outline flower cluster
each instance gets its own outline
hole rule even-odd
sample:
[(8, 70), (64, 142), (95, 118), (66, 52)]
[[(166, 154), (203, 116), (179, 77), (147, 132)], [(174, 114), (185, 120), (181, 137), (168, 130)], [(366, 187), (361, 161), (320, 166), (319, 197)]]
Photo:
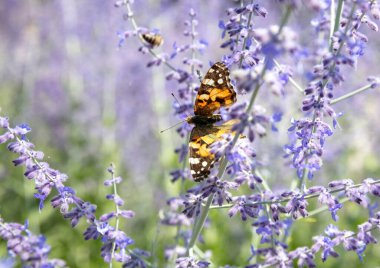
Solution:
[(243, 66), (251, 67), (255, 65), (259, 62), (259, 57), (258, 55), (259, 51), (258, 47), (254, 46), (253, 43), (254, 37), (252, 31), (252, 26), (251, 24), (252, 16), (266, 17), (267, 13), (268, 13), (266, 9), (258, 4), (249, 4), (245, 6), (237, 8), (231, 8), (226, 11), (229, 18), (228, 22), (219, 21), (219, 27), (222, 31), (222, 40), (227, 36), (227, 40), (222, 43), (221, 47), (224, 48), (228, 47), (231, 51), (231, 54), (225, 56), (224, 61), (229, 65), (236, 63), (244, 64)]
[[(310, 248), (304, 247), (298, 248), (293, 251), (287, 251), (287, 247), (279, 238), (287, 233), (292, 224), (288, 219), (282, 220), (281, 214), (285, 215), (290, 214), (295, 221), (299, 216), (306, 217), (308, 216), (307, 208), (308, 204), (307, 199), (318, 197), (319, 202), (327, 206), (331, 213), (333, 220), (337, 221), (337, 210), (343, 206), (336, 197), (331, 194), (335, 192), (341, 192), (352, 201), (366, 208), (368, 207), (369, 193), (379, 198), (379, 180), (367, 179), (361, 184), (355, 186), (351, 180), (333, 181), (329, 184), (329, 189), (319, 186), (315, 186), (308, 189), (304, 195), (296, 192), (285, 192), (279, 195), (267, 194), (265, 200), (259, 195), (255, 195), (244, 199), (237, 199), (235, 204), (230, 210), (230, 216), (235, 215), (239, 209), (243, 220), (247, 219), (246, 215), (257, 219), (253, 224), (256, 230), (257, 235), (261, 237), (260, 244), (267, 244), (276, 246), (262, 247), (252, 250), (253, 256), (260, 255), (265, 259), (265, 262), (258, 264), (254, 264), (248, 267), (266, 267), (266, 265), (283, 265), (288, 268), (297, 259), (299, 266), (315, 267), (315, 260), (317, 252), (321, 252), (322, 261), (326, 261), (328, 257), (337, 257), (340, 255), (333, 249), (342, 244), (346, 251), (352, 250), (356, 252), (361, 260), (366, 246), (371, 243), (376, 243), (377, 240), (371, 235), (371, 231), (379, 228), (379, 213), (368, 219), (368, 221), (358, 226), (358, 233), (354, 233), (350, 231), (338, 231), (337, 227), (330, 225), (325, 229), (326, 236), (321, 235), (313, 237), (314, 243)], [(259, 214), (260, 209), (264, 209), (265, 205), (270, 206), (272, 218), (263, 216), (258, 218)], [(280, 203), (286, 203), (285, 207)]]
[(7, 241), (7, 248), (9, 255), (13, 258), (19, 257), (23, 267), (66, 267), (66, 263), (62, 260), (58, 259), (48, 259), (51, 248), (46, 242), (45, 236), (39, 235), (35, 235), (30, 231), (28, 229), (28, 221), (24, 225), (16, 223), (7, 223), (0, 219), (0, 237), (6, 241)]
[[(193, 105), (202, 75), (199, 70), (208, 67), (204, 63), (218, 61), (210, 57), (205, 58), (204, 53), (209, 44), (202, 36), (203, 24), (195, 8), (190, 8), (185, 17), (183, 34), (175, 36), (186, 41), (176, 40), (169, 51), (160, 51), (165, 38), (159, 30), (138, 26), (132, 7), (134, 0), (120, 0), (114, 5), (125, 9), (124, 18), (131, 26), (119, 34), (119, 46), (124, 46), (127, 40), (137, 39), (140, 45), (139, 52), (150, 57), (146, 65), (149, 68), (158, 66), (168, 68), (165, 80), (176, 83), (177, 90), (172, 113), (185, 122), (176, 130), (185, 141), (174, 150), (181, 166), (170, 172), (172, 182), (178, 184), (181, 193), (167, 200), (167, 209), (159, 212), (160, 224), (175, 228), (174, 240), (165, 246), (164, 256), (168, 266), (209, 268), (213, 256), (210, 250), (202, 251), (195, 243), (204, 242), (202, 235), (203, 228), (216, 228), (209, 212), (214, 209), (250, 228), (252, 236), (249, 259), (244, 261), (245, 267), (306, 267), (316, 267), (316, 261), (319, 256), (323, 262), (339, 256), (337, 248), (342, 246), (345, 251), (354, 251), (362, 262), (366, 247), (378, 242), (372, 232), (380, 227), (380, 215), (373, 203), (380, 195), (380, 180), (369, 178), (358, 184), (349, 179), (331, 180), (323, 186), (316, 184), (315, 176), (322, 167), (328, 138), (333, 135), (341, 115), (333, 105), (337, 102), (379, 85), (380, 79), (372, 76), (367, 79), (368, 85), (334, 100), (336, 90), (346, 81), (345, 70), (357, 67), (361, 57), (365, 55), (369, 37), (362, 25), (373, 31), (378, 31), (376, 20), (380, 20), (380, 10), (376, 0), (316, 1), (282, 0), (272, 4), (282, 16), (273, 16), (269, 2), (263, 1), (263, 5), (247, 0), (228, 9), (225, 19), (215, 21), (221, 32), (220, 46), (224, 52), (222, 60), (231, 71), (232, 83), (238, 95), (246, 95), (247, 100), (226, 109), (218, 110), (227, 133), (216, 137), (208, 147), (214, 158), (209, 177), (187, 189), (191, 175), (187, 166), (188, 142), (192, 129), (185, 119), (193, 113)], [(101, 257), (112, 267), (112, 262), (119, 262), (124, 267), (154, 267), (147, 260), (151, 253), (131, 246), (135, 241), (120, 228), (120, 220), (134, 218), (134, 211), (123, 209), (125, 202), (117, 190), (123, 178), (116, 176), (112, 164), (108, 170), (110, 176), (103, 185), (114, 190), (105, 197), (114, 204), (115, 209), (97, 218), (95, 205), (80, 198), (72, 187), (67, 186), (67, 175), (51, 167), (44, 159), (44, 153), (35, 149), (26, 136), (31, 128), (25, 123), (12, 128), (7, 118), (0, 116), (0, 127), (6, 131), (0, 134), (0, 144), (7, 144), (8, 150), (18, 155), (13, 165), (25, 167), (24, 176), (34, 184), (40, 211), (48, 200), (75, 228), (81, 220), (86, 222), (85, 240), (101, 240)], [(294, 115), (287, 128), (290, 140), (284, 147), (286, 162), (297, 171), (292, 186), (279, 190), (276, 184), (281, 179), (282, 187), (286, 182), (286, 176), (277, 176), (271, 161), (263, 161), (266, 152), (252, 145), (264, 142), (264, 138), (278, 131), (285, 109), (282, 98), (288, 97), (287, 87), (290, 83), (305, 94), (299, 105), (304, 116)], [(0, 218), (0, 235), (7, 243), (9, 256), (20, 258), (23, 265), (30, 267), (65, 267), (64, 261), (48, 259), (50, 249), (43, 236), (35, 236), (28, 229), (28, 224), (6, 223)], [(326, 211), (332, 216), (325, 219), (337, 224), (342, 216), (342, 209), (346, 202), (355, 204), (370, 213), (355, 231), (341, 230), (329, 222), (323, 234), (310, 235), (309, 244), (294, 248), (289, 242), (298, 220)], [(302, 39), (302, 27), (293, 27), (291, 18), (294, 13), (303, 14), (303, 8), (313, 11), (298, 20), (303, 22), (312, 13), (313, 40)], [(266, 98), (271, 97), (280, 102), (267, 109), (267, 102), (259, 106), (257, 102), (263, 90), (267, 91)], [(275, 17), (276, 25), (268, 19)]]
[[(34, 181), (36, 192), (34, 196), (40, 201), (39, 209), (44, 208), (44, 202), (55, 189), (58, 195), (53, 196), (51, 200), (51, 204), (53, 208), (58, 208), (63, 217), (70, 220), (72, 227), (76, 227), (82, 217), (90, 224), (84, 233), (85, 240), (101, 238), (103, 243), (101, 250), (101, 255), (107, 263), (113, 260), (135, 267), (133, 263), (145, 263), (143, 258), (149, 254), (137, 249), (139, 253), (127, 252), (127, 247), (135, 242), (122, 231), (110, 225), (110, 220), (115, 219), (119, 222), (119, 216), (128, 219), (134, 216), (134, 211), (120, 209), (124, 204), (123, 199), (118, 195), (116, 191), (112, 194), (107, 195), (107, 199), (113, 201), (116, 206), (116, 211), (107, 213), (97, 219), (95, 214), (96, 210), (96, 206), (83, 200), (77, 196), (75, 190), (65, 185), (68, 176), (57, 170), (51, 168), (47, 162), (42, 162), (44, 155), (42, 152), (34, 150), (34, 145), (26, 139), (26, 134), (31, 131), (31, 128), (25, 124), (20, 125), (13, 128), (10, 126), (8, 118), (0, 117), (0, 127), (6, 129), (6, 132), (0, 136), (0, 144), (8, 143), (8, 150), (19, 155), (13, 162), (15, 166), (24, 165), (26, 169), (24, 176), (28, 179)], [(44, 263), (50, 248), (44, 246), (44, 238), (32, 236), (26, 240), (22, 233), (27, 231), (27, 227), (16, 224), (3, 224), (3, 230), (4, 238), (9, 241), (14, 241), (19, 240), (20, 247), (13, 242), (14, 247), (9, 247), (10, 254), (22, 256), (22, 262), (34, 262), (33, 267), (39, 267), (38, 264)], [(117, 185), (123, 180), (119, 177), (114, 177), (114, 168), (111, 166), (108, 170), (112, 175), (112, 179), (106, 180), (104, 186), (113, 186), (115, 190)], [(30, 243), (41, 245), (40, 249), (43, 254), (38, 258), (33, 258), (34, 251), (27, 251)], [(9, 237), (10, 232), (15, 237)]]
[[(359, 32), (359, 28), (362, 23), (366, 23), (370, 29), (377, 31), (377, 27), (375, 23), (368, 18), (367, 14), (370, 10), (373, 1), (359, 1), (359, 5), (354, 1), (350, 4), (345, 6), (340, 19), (335, 22), (335, 28), (336, 30), (331, 38), (331, 42), (324, 42), (324, 49), (318, 48), (321, 59), (319, 63), (313, 67), (314, 70), (309, 83), (304, 92), (306, 96), (302, 104), (302, 110), (312, 119), (306, 118), (298, 120), (292, 120), (292, 125), (289, 129), (289, 132), (293, 132), (295, 137), (291, 144), (285, 146), (286, 153), (286, 157), (291, 157), (293, 167), (297, 169), (297, 174), (301, 181), (306, 177), (311, 180), (315, 172), (320, 169), (323, 163), (322, 157), (325, 143), (327, 138), (333, 134), (333, 130), (325, 121), (325, 117), (329, 117), (333, 119), (333, 127), (336, 128), (338, 115), (331, 106), (331, 101), (334, 96), (333, 89), (342, 83), (344, 79), (341, 71), (342, 65), (355, 66), (358, 57), (364, 55), (364, 43), (369, 40), (363, 33)], [(319, 30), (328, 31), (327, 27)]]
[[(312, 21), (318, 35), (328, 37), (310, 45), (310, 51), (299, 44), (298, 32), (287, 26), (291, 13), (301, 6), (299, 1), (278, 1), (284, 12), (279, 24), (266, 27), (254, 27), (254, 18), (267, 18), (268, 10), (257, 3), (241, 1), (241, 6), (227, 9), (228, 20), (219, 20), (222, 40), (221, 47), (230, 49), (222, 58), (229, 68), (238, 67), (230, 72), (238, 94), (252, 94), (249, 102), (234, 106), (228, 110), (222, 108), (220, 113), (225, 123), (232, 119), (234, 135), (226, 135), (211, 145), (211, 151), (220, 162), (219, 170), (213, 169), (208, 179), (169, 201), (170, 211), (163, 215), (161, 223), (177, 227), (176, 244), (166, 249), (166, 259), (176, 259), (176, 267), (203, 267), (192, 251), (207, 218), (209, 208), (229, 207), (228, 213), (230, 217), (240, 214), (242, 221), (253, 220), (252, 226), (261, 243), (251, 247), (252, 258), (259, 255), (265, 262), (250, 264), (246, 267), (291, 266), (296, 260), (299, 266), (315, 267), (315, 254), (320, 251), (324, 262), (328, 256), (337, 257), (334, 247), (342, 243), (346, 250), (355, 250), (360, 258), (366, 245), (375, 241), (369, 233), (372, 227), (369, 223), (359, 226), (360, 234), (353, 240), (353, 234), (348, 232), (337, 234), (326, 232), (327, 236), (316, 236), (314, 245), (310, 248), (305, 247), (289, 250), (286, 241), (295, 220), (309, 215), (308, 199), (315, 198), (330, 211), (333, 222), (338, 220), (338, 212), (343, 206), (343, 201), (333, 193), (338, 193), (366, 208), (370, 206), (369, 193), (378, 197), (378, 181), (368, 179), (356, 186), (351, 180), (332, 181), (328, 187), (314, 186), (307, 188), (304, 179), (312, 179), (316, 171), (321, 169), (325, 142), (338, 125), (337, 119), (341, 115), (332, 108), (333, 90), (344, 81), (341, 66), (355, 66), (359, 56), (363, 55), (367, 38), (358, 28), (363, 22), (377, 32), (377, 25), (368, 17), (370, 12), (375, 20), (379, 14), (376, 1), (350, 1), (343, 8), (343, 1), (339, 1), (336, 17), (328, 13), (332, 9), (330, 1), (309, 1), (305, 6), (316, 12), (317, 18)], [(264, 109), (255, 103), (258, 92), (265, 85), (275, 96), (282, 97), (286, 96), (285, 88), (289, 82), (302, 89), (293, 79), (294, 71), (289, 65), (277, 63), (284, 56), (291, 56), (296, 65), (301, 62), (314, 64), (312, 72), (301, 73), (309, 83), (304, 92), (306, 97), (302, 103), (302, 110), (309, 117), (292, 120), (288, 131), (293, 134), (291, 143), (285, 146), (286, 157), (290, 158), (299, 178), (299, 189), (286, 191), (278, 194), (272, 192), (268, 183), (258, 170), (259, 160), (255, 160), (256, 153), (247, 141), (256, 141), (256, 137), (265, 137), (268, 127), (277, 132), (276, 123), (281, 120), (282, 114), (276, 111), (269, 117)], [(203, 67), (201, 60), (195, 57), (195, 51), (201, 52), (207, 42), (195, 40), (199, 33), (194, 29), (199, 23), (192, 8), (189, 13), (190, 19), (185, 24), (188, 28), (183, 34), (192, 38), (192, 44), (174, 45), (170, 58), (175, 58), (181, 53), (191, 51), (191, 57), (185, 57), (181, 63), (190, 67), (190, 73), (173, 67), (166, 78), (177, 80), (180, 84), (178, 94), (183, 102), (174, 104), (175, 113), (183, 120), (191, 111), (196, 88), (195, 69)], [(177, 147), (176, 152), (183, 167), (171, 172), (173, 182), (180, 180), (182, 186), (189, 173), (186, 167), (187, 144)], [(185, 124), (178, 129), (180, 136), (188, 138), (189, 126)], [(246, 182), (253, 194), (238, 195)], [(376, 78), (370, 78), (371, 87), (377, 86)], [(333, 121), (332, 127), (324, 120), (329, 116)], [(188, 228), (193, 219), (194, 223), (191, 233)], [(224, 178), (225, 172), (231, 180)], [(179, 243), (180, 237), (184, 243)]]

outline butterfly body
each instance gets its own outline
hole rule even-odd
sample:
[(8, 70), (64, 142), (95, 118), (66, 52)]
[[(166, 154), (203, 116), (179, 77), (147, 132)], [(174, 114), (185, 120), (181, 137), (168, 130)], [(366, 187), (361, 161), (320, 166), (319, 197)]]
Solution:
[(219, 115), (204, 116), (202, 115), (194, 115), (196, 116), (189, 117), (185, 120), (190, 124), (193, 124), (197, 126), (200, 126), (205, 125), (205, 126), (214, 124), (215, 123), (222, 120), (222, 117)]
[(211, 150), (210, 146), (216, 141), (222, 139), (223, 134), (231, 132), (232, 125), (227, 122), (219, 126), (214, 124), (222, 120), (222, 116), (214, 113), (222, 107), (227, 107), (236, 102), (236, 94), (230, 81), (228, 68), (222, 63), (218, 62), (213, 65), (208, 71), (202, 81), (196, 97), (194, 108), (195, 115), (186, 119), (187, 123), (195, 125), (190, 134), (189, 147), (189, 155), (190, 170), (194, 180), (198, 182), (207, 178), (215, 162), (218, 160)]

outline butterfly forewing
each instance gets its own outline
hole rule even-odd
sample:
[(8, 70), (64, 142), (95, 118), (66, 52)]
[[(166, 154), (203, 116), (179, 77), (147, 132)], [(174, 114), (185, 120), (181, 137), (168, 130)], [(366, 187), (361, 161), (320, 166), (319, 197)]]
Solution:
[(195, 115), (211, 116), (214, 112), (222, 107), (227, 107), (233, 104), (236, 100), (236, 94), (230, 81), (228, 69), (222, 62), (216, 63), (209, 69), (201, 83), (195, 102), (194, 111)]

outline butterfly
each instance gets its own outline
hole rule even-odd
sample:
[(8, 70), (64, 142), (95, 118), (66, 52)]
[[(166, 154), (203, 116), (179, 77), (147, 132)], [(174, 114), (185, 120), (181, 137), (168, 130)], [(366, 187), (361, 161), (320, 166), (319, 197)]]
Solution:
[(185, 120), (194, 126), (191, 132), (189, 142), (189, 159), (191, 175), (196, 182), (206, 179), (217, 160), (215, 154), (211, 153), (211, 145), (218, 140), (222, 139), (223, 134), (231, 132), (232, 125), (229, 121), (219, 126), (213, 124), (222, 120), (221, 115), (213, 114), (221, 108), (230, 106), (236, 102), (236, 93), (230, 81), (228, 68), (221, 62), (217, 62), (208, 70), (202, 81), (196, 97), (194, 108), (194, 116), (189, 117)]

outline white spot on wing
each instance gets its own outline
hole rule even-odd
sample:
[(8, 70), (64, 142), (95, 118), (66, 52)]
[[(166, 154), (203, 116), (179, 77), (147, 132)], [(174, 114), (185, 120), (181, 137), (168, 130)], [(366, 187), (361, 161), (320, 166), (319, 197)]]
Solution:
[(211, 67), (208, 72), (211, 73), (215, 72), (214, 71), (213, 67), (212, 69)]
[(191, 164), (199, 164), (200, 162), (201, 161), (197, 158), (189, 158), (190, 165)]
[(191, 175), (195, 175), (197, 173), (193, 170), (191, 170)]
[(218, 84), (222, 84), (223, 83), (223, 79), (219, 79), (218, 82)]
[(203, 84), (211, 86), (215, 86), (215, 81), (212, 79), (205, 79), (202, 81), (202, 85)]
[(202, 164), (203, 167), (206, 167), (207, 166), (207, 162), (205, 161), (203, 161)]

